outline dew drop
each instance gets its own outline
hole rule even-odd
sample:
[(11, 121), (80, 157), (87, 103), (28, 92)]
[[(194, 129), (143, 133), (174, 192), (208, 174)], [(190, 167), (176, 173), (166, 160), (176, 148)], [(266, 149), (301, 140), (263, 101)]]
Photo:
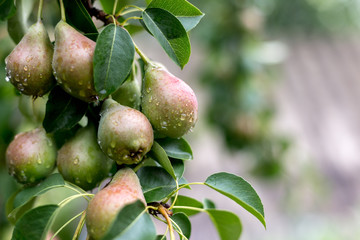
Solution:
[(37, 160), (38, 165), (39, 164), (42, 164), (43, 162), (41, 158), (39, 157)]
[(84, 82), (80, 81), (78, 82), (79, 86), (82, 86), (84, 84), (82, 83)]
[(71, 66), (70, 69), (71, 72), (75, 71), (74, 70), (74, 66)]
[(35, 182), (35, 178), (33, 177), (31, 177), (30, 180), (30, 182), (33, 182), (31, 183)]
[(159, 106), (160, 103), (158, 102), (156, 102), (156, 106)]
[(184, 121), (186, 118), (186, 114), (182, 113), (180, 119), (182, 121)]
[(10, 80), (9, 76), (6, 76), (5, 78), (6, 82), (9, 82)]
[(28, 68), (26, 64), (24, 67), (24, 71), (28, 71)]
[(77, 157), (79, 156), (75, 157), (74, 162), (73, 160), (74, 165), (78, 165), (79, 163), (79, 157)]
[(118, 122), (114, 119), (113, 118), (112, 123), (116, 126), (118, 126)]
[(104, 89), (103, 89), (98, 92), (101, 94), (106, 94), (106, 90)]
[(39, 76), (40, 79), (44, 78), (43, 77), (42, 73), (40, 73)]
[(146, 89), (146, 92), (149, 93), (151, 92), (151, 88), (150, 87)]
[(183, 125), (179, 122), (177, 125), (178, 125), (179, 127)]
[(27, 78), (26, 77), (23, 81), (26, 83), (27, 82)]
[(80, 89), (79, 94), (81, 97), (85, 97), (85, 93), (82, 89), (81, 91)]
[(92, 179), (91, 175), (87, 175), (86, 179), (88, 183), (92, 183)]
[(110, 145), (112, 148), (115, 148), (116, 145), (115, 141), (112, 141)]
[(77, 177), (75, 180), (75, 182), (76, 184), (80, 184), (81, 183), (79, 178)]
[(149, 101), (150, 104), (152, 101), (152, 96), (150, 96)]

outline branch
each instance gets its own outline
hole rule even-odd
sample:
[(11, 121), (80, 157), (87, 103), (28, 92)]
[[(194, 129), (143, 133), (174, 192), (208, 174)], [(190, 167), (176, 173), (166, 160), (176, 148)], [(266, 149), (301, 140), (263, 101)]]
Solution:
[(82, 2), (87, 11), (90, 15), (91, 16), (93, 16), (104, 23), (104, 25), (107, 25), (113, 23), (113, 18), (109, 17), (110, 15), (106, 13), (102, 10), (98, 9), (94, 7), (93, 8), (92, 1), (90, 0), (82, 0)]

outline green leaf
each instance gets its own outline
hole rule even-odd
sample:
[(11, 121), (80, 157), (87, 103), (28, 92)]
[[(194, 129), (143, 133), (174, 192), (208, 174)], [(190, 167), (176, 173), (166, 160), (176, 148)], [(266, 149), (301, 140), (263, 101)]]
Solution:
[(160, 164), (175, 180), (176, 178), (175, 173), (172, 165), (166, 153), (162, 147), (155, 141), (154, 142), (151, 149), (149, 153), (149, 156)]
[(203, 202), (204, 206), (204, 209), (216, 209), (216, 206), (214, 202), (209, 199), (205, 198)]
[[(183, 213), (175, 213), (171, 218), (180, 228), (184, 236), (189, 239), (191, 234), (191, 223), (188, 217)], [(179, 235), (180, 239), (186, 239), (182, 237), (181, 237), (180, 233)], [(176, 227), (173, 223), (174, 228), (176, 228)]]
[(126, 79), (131, 70), (135, 54), (135, 48), (131, 37), (127, 31), (124, 28), (110, 24), (104, 28), (98, 37), (94, 55), (94, 82), (96, 91), (99, 93), (101, 99), (103, 99), (118, 89), (120, 86)]
[(156, 238), (156, 240), (166, 240), (166, 236), (164, 235), (157, 235)]
[(77, 29), (85, 33), (98, 33), (97, 29), (92, 20), (91, 17), (82, 3), (81, 0), (63, 0), (65, 11), (67, 23), (68, 23)]
[[(115, 0), (100, 0), (100, 2), (105, 12), (109, 14), (112, 14), (112, 12)], [(120, 10), (123, 6), (131, 4), (132, 3), (130, 2), (134, 0), (122, 0), (123, 1), (118, 1), (117, 7), (116, 8), (116, 12)]]
[(16, 224), (13, 232), (12, 239), (13, 240), (43, 239), (46, 237), (47, 231), (51, 223), (53, 215), (58, 208), (58, 205), (45, 205), (33, 209), (25, 213), (19, 220)]
[(191, 160), (193, 159), (193, 155), (192, 150), (190, 146), (187, 141), (183, 138), (176, 139), (172, 138), (164, 138), (160, 139), (157, 139), (157, 141), (165, 151), (168, 156), (173, 158), (185, 160)]
[(174, 62), (182, 68), (188, 62), (191, 52), (191, 48), (189, 39), (188, 35), (186, 31), (179, 20), (173, 15), (169, 12), (165, 10), (158, 8), (148, 8), (142, 13), (142, 17), (145, 25), (152, 34), (158, 41), (165, 51)]
[[(190, 197), (181, 195), (178, 195), (177, 202), (176, 200), (175, 206), (182, 206), (193, 207), (203, 209), (203, 204), (199, 201)], [(187, 216), (191, 216), (196, 214), (200, 212), (199, 211), (186, 209), (174, 208), (173, 211), (173, 213), (177, 213), (181, 212), (187, 215)]]
[(36, 198), (32, 198), (31, 200), (19, 207), (15, 209), (14, 208), (14, 202), (15, 198), (19, 191), (18, 191), (13, 194), (10, 197), (7, 201), (6, 206), (6, 214), (9, 221), (10, 222), (13, 224), (15, 224), (19, 218), (23, 216), (23, 214), (33, 207)]
[(189, 31), (196, 26), (204, 15), (199, 9), (187, 1), (185, 0), (154, 0), (149, 4), (148, 8), (160, 8), (164, 9), (168, 11), (178, 18), (186, 30), (187, 31)]
[(176, 178), (178, 179), (182, 179), (185, 169), (184, 163), (183, 161), (178, 159), (174, 159), (170, 158), (171, 163), (175, 173)]
[(140, 25), (131, 24), (124, 26), (127, 31), (128, 31), (130, 35), (133, 35), (140, 32), (144, 30), (144, 28)]
[(222, 210), (208, 209), (206, 211), (216, 228), (219, 234), (221, 240), (238, 240), (240, 237), (242, 230), (242, 225), (240, 220), (237, 215), (234, 214), (230, 212)]
[(28, 29), (28, 20), (32, 11), (34, 3), (34, 0), (29, 0), (25, 1), (21, 0), (17, 0), (16, 3), (16, 11), (14, 15), (10, 18), (8, 19), (7, 26), (8, 32), (10, 36), (12, 39), (16, 44), (20, 42), (22, 38), (26, 33)]
[(46, 112), (45, 117), (43, 122), (43, 126), (47, 133), (70, 129), (76, 125), (86, 113), (88, 104), (82, 101), (71, 96), (64, 91), (58, 85), (50, 92), (46, 107)]
[(168, 174), (164, 169), (160, 167), (151, 166), (141, 167), (137, 172), (143, 191), (145, 198), (147, 202), (151, 202), (160, 201), (167, 197), (172, 191), (176, 189), (176, 183), (171, 175)]
[(0, 21), (3, 21), (9, 18), (15, 14), (16, 10), (14, 3), (14, 0), (2, 0), (0, 3)]
[(62, 187), (66, 184), (65, 183), (60, 173), (56, 173), (51, 175), (38, 185), (34, 187), (30, 188), (27, 188), (18, 193), (14, 200), (14, 207), (17, 208), (23, 205), (29, 201), (34, 197), (43, 194), (48, 191), (55, 188)]
[(210, 176), (206, 179), (205, 184), (210, 187), (233, 200), (244, 208), (249, 212), (255, 216), (264, 226), (266, 229), (266, 223), (265, 223), (263, 206), (261, 201), (255, 190), (253, 189), (251, 185), (242, 178), (238, 176), (229, 173), (221, 172), (222, 173), (217, 173)]
[(145, 208), (144, 204), (138, 199), (136, 202), (126, 205), (118, 214), (114, 222), (109, 230), (106, 234), (103, 240), (152, 240), (156, 238), (156, 230), (154, 224), (151, 219)]

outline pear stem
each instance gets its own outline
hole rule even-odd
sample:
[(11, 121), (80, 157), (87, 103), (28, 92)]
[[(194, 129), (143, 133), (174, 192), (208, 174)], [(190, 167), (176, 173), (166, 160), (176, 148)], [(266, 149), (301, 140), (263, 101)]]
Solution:
[(134, 43), (135, 49), (138, 54), (144, 62), (146, 65), (150, 64), (151, 62), (149, 58), (147, 57), (146, 56), (138, 47), (135, 43), (134, 41)]
[(38, 14), (38, 21), (41, 21), (42, 15), (43, 4), (43, 0), (41, 0), (39, 1)]
[(62, 21), (66, 22), (65, 10), (63, 2), (63, 0), (58, 1), (60, 2), (61, 17)]
[(158, 211), (162, 214), (167, 222), (169, 229), (170, 236), (170, 240), (175, 240), (175, 238), (172, 224), (170, 219), (166, 208), (161, 205), (158, 206)]
[(118, 3), (118, 0), (115, 0), (113, 8), (112, 15), (114, 16), (116, 12), (116, 8)]

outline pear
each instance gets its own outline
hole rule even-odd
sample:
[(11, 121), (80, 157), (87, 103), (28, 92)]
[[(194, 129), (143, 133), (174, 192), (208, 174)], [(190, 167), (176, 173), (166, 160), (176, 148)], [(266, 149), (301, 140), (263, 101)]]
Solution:
[(192, 89), (185, 82), (171, 74), (171, 73), (161, 66), (156, 64), (148, 64), (145, 73), (142, 94), (142, 101), (141, 103), (142, 111), (148, 118), (157, 134), (173, 138), (177, 138), (181, 137), (194, 127), (197, 120), (198, 112), (198, 105), (196, 97)]
[(109, 185), (97, 193), (89, 203), (86, 212), (86, 226), (91, 239), (96, 240), (101, 239), (109, 229), (112, 223), (115, 219), (117, 215), (125, 205), (129, 204), (137, 200), (141, 200), (145, 204), (146, 204), (138, 178), (132, 169), (128, 168), (123, 168), (116, 173)]
[(153, 142), (153, 131), (150, 123), (144, 114), (137, 110), (129, 107), (123, 106), (111, 99), (107, 99), (103, 104), (101, 112), (101, 117), (98, 129), (98, 138), (99, 144), (103, 152), (109, 157), (114, 160), (119, 164), (135, 164), (141, 161), (144, 155), (151, 149)]
[(6, 161), (8, 170), (10, 175), (14, 176), (19, 183), (28, 184), (30, 185), (38, 182), (49, 175), (53, 170), (55, 166), (56, 156), (56, 148), (52, 139), (47, 136), (45, 130), (42, 128), (36, 128), (36, 129), (18, 134), (15, 137), (9, 145), (6, 151)]
[(64, 21), (60, 21), (55, 28), (55, 49), (52, 64), (55, 78), (61, 87), (68, 93), (74, 97), (86, 102), (92, 102), (98, 99), (94, 86), (93, 73), (93, 57), (96, 43), (84, 36)]
[(57, 166), (64, 179), (77, 185), (85, 190), (91, 190), (102, 180), (107, 177), (114, 162), (105, 155), (101, 150), (97, 142), (95, 127), (91, 123), (88, 126), (79, 130), (78, 131), (75, 136), (65, 143), (58, 152), (57, 159)]
[(52, 70), (51, 63), (53, 55), (53, 48), (45, 28), (42, 22), (38, 21), (30, 27), (28, 31), (24, 36), (19, 43), (7, 57), (5, 60), (6, 66), (6, 80), (10, 81), (20, 92), (26, 95), (41, 96), (48, 92), (54, 85), (56, 83), (52, 75)]
[(129, 78), (112, 94), (112, 99), (116, 101), (122, 105), (130, 107), (138, 110), (140, 109), (140, 105), (141, 99), (140, 101), (141, 96), (141, 92), (140, 87), (138, 82), (133, 76), (133, 74), (130, 74)]

